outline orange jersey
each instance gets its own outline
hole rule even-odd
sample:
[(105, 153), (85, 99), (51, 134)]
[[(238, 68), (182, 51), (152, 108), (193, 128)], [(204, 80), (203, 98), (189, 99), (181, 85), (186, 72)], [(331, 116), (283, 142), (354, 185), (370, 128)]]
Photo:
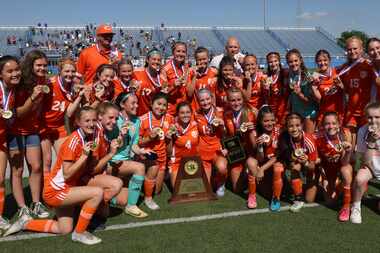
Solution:
[[(197, 111), (200, 109), (197, 97), (198, 95), (198, 91), (201, 89), (209, 89), (214, 99), (216, 98), (217, 72), (214, 68), (207, 68), (205, 72), (200, 76), (196, 77), (194, 93), (192, 97), (187, 99), (192, 102), (191, 103), (193, 111)], [(192, 70), (189, 75), (190, 83), (192, 79), (193, 80), (195, 74)]]
[(175, 124), (177, 128), (178, 132), (178, 136), (174, 139), (171, 157), (170, 164), (179, 164), (180, 160), (185, 156), (190, 156), (197, 155), (198, 153), (199, 134), (198, 129), (197, 123), (195, 121), (191, 121), (186, 129), (182, 129), (182, 127), (178, 125), (178, 123)]
[[(248, 103), (252, 106), (258, 109), (260, 109), (260, 108), (263, 103), (263, 89), (261, 83), (261, 82), (267, 78), (266, 75), (261, 72), (256, 72), (255, 77), (251, 79), (252, 84), (252, 88), (249, 101)], [(244, 85), (245, 89), (247, 86), (247, 82), (245, 78), (244, 80)]]
[(143, 69), (136, 69), (134, 72), (133, 76), (133, 80), (139, 84), (136, 93), (139, 102), (137, 115), (140, 116), (150, 111), (152, 99), (155, 93), (159, 92), (161, 89), (161, 85), (164, 81), (158, 76), (159, 79), (153, 79), (145, 68), (141, 68)]
[(56, 191), (63, 190), (68, 187), (77, 186), (81, 184), (81, 177), (86, 174), (90, 174), (92, 169), (96, 166), (99, 160), (106, 155), (107, 149), (105, 149), (106, 145), (104, 145), (104, 139), (99, 137), (101, 132), (97, 131), (97, 146), (96, 150), (91, 152), (91, 157), (88, 157), (84, 166), (77, 171), (74, 175), (67, 179), (64, 178), (63, 173), (63, 162), (70, 162), (75, 163), (83, 153), (83, 149), (84, 143), (83, 134), (80, 133), (80, 130), (77, 130), (70, 135), (65, 141), (62, 145), (59, 151), (56, 162), (52, 170), (47, 178), (48, 182), (44, 187), (52, 188)]
[(290, 141), (291, 145), (293, 151), (298, 148), (302, 148), (305, 154), (307, 155), (310, 162), (314, 162), (316, 161), (318, 157), (318, 153), (317, 149), (316, 140), (314, 136), (314, 135), (307, 133), (303, 133), (303, 140), (302, 138), (301, 142), (294, 142), (292, 141), (292, 137), (290, 137)]
[[(270, 139), (269, 143), (265, 144), (263, 147), (265, 160), (268, 160), (276, 156), (276, 154), (278, 143), (279, 138), (281, 131), (280, 126), (275, 126), (272, 131), (270, 135)], [(259, 137), (258, 135), (257, 137)]]
[[(371, 65), (365, 61), (364, 62), (360, 62), (354, 66), (352, 63), (352, 68), (348, 71), (341, 75), (340, 78), (344, 84), (345, 90), (348, 95), (348, 101), (346, 111), (346, 116), (364, 116), (364, 107), (370, 102), (371, 92), (371, 87), (375, 80), (376, 76)], [(340, 69), (340, 74), (349, 66), (345, 63)]]
[(283, 81), (282, 74), (271, 75), (272, 82), (270, 87), (269, 92), (264, 92), (266, 97), (266, 99), (265, 99), (270, 107), (274, 113), (278, 122), (282, 124), (284, 120), (285, 115), (286, 115), (288, 99), (289, 93), (285, 86)]
[[(139, 134), (140, 136), (140, 142), (143, 137), (149, 136), (152, 129), (157, 128), (161, 128), (164, 132), (166, 136), (170, 126), (174, 123), (174, 119), (171, 115), (167, 114), (160, 119), (156, 119), (152, 112), (148, 112), (140, 117), (141, 122)], [(157, 153), (158, 157), (157, 162), (165, 162), (167, 157), (167, 147), (166, 143), (165, 138), (161, 139), (157, 138), (155, 140), (140, 146), (148, 147)]]
[[(37, 103), (33, 103), (31, 111), (27, 115), (22, 118), (16, 118), (13, 125), (12, 124), (11, 133), (17, 135), (23, 135), (38, 134), (42, 126), (42, 115), (44, 106), (49, 99), (52, 95), (52, 87), (50, 83), (46, 84), (50, 87), (50, 91), (47, 95), (43, 93), (38, 96), (43, 96), (41, 101)], [(21, 89), (16, 92), (15, 101), (16, 99), (15, 108), (25, 105), (24, 104), (29, 97), (31, 93), (25, 89)]]
[(227, 131), (228, 136), (233, 136), (237, 134), (239, 130), (242, 123), (245, 122), (252, 122), (255, 126), (256, 124), (256, 116), (255, 112), (250, 109), (242, 109), (239, 113), (235, 113), (231, 110), (226, 111), (224, 115), (224, 120)]
[(52, 77), (52, 95), (47, 98), (45, 103), (43, 104), (44, 109), (42, 117), (43, 119), (43, 126), (46, 128), (58, 128), (64, 126), (64, 119), (65, 113), (68, 107), (71, 102), (71, 92), (67, 91), (63, 86), (59, 76)]
[[(345, 134), (346, 136), (349, 130), (347, 129), (343, 129), (343, 134), (339, 133), (336, 139), (330, 139), (323, 129), (317, 133), (317, 147), (319, 156), (321, 159), (322, 164), (331, 163), (338, 163), (343, 153), (340, 149), (339, 144), (341, 144), (344, 140), (345, 142)], [(327, 169), (329, 168), (324, 168)]]
[(189, 67), (187, 66), (183, 66), (180, 68), (174, 64), (173, 60), (169, 60), (162, 68), (162, 71), (166, 73), (167, 83), (169, 88), (168, 101), (168, 113), (171, 115), (175, 115), (176, 105), (177, 104), (181, 102), (186, 100), (186, 86), (176, 87), (175, 86), (175, 81), (180, 78), (185, 78), (187, 83), (189, 80), (189, 76), (184, 76), (188, 71)]
[(218, 82), (217, 84), (215, 93), (216, 95), (216, 106), (219, 107), (223, 108), (225, 111), (228, 107), (227, 96), (227, 90), (233, 87), (238, 88), (242, 90), (241, 84), (234, 82), (233, 82), (229, 84), (223, 84), (218, 86)]
[(198, 125), (199, 137), (199, 152), (202, 160), (211, 160), (215, 157), (216, 153), (222, 149), (221, 144), (221, 140), (223, 133), (223, 127), (221, 126), (218, 127), (212, 126), (212, 120), (216, 117), (223, 120), (223, 111), (218, 108), (212, 108), (207, 115), (201, 112), (196, 113), (195, 118)]
[(113, 81), (114, 85), (114, 99), (116, 99), (119, 94), (123, 92), (128, 92), (126, 93), (130, 92), (129, 85), (130, 84), (125, 84), (119, 79), (117, 79)]
[[(98, 49), (97, 45), (95, 45), (82, 50), (81, 52), (78, 59), (77, 64), (77, 71), (83, 75), (85, 84), (91, 84), (96, 74), (96, 71), (99, 66), (103, 64), (110, 64), (111, 62), (111, 54), (114, 52), (110, 52), (108, 53), (102, 52)], [(118, 60), (121, 60), (122, 56), (120, 52), (116, 52)]]

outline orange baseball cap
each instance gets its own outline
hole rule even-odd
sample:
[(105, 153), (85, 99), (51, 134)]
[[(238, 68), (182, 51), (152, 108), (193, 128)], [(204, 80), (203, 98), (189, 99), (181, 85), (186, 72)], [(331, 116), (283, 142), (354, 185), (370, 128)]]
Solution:
[(114, 34), (112, 27), (112, 26), (105, 24), (101, 24), (103, 25), (99, 25), (96, 30), (96, 35), (107, 34)]

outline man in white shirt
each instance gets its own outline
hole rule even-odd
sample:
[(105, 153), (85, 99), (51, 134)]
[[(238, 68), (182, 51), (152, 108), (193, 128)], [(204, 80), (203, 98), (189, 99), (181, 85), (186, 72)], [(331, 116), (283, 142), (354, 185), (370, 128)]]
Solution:
[(350, 218), (351, 222), (358, 224), (362, 223), (361, 210), (361, 200), (367, 188), (368, 181), (374, 178), (380, 181), (380, 103), (376, 102), (375, 103), (371, 103), (366, 106), (365, 111), (367, 118), (368, 124), (359, 129), (357, 137), (357, 148), (356, 152), (362, 157), (362, 165), (358, 172), (354, 181), (353, 194), (353, 199)]
[(236, 37), (229, 37), (226, 44), (225, 48), (226, 52), (223, 54), (218, 55), (213, 58), (209, 66), (219, 69), (219, 66), (221, 61), (223, 57), (227, 55), (235, 59), (235, 69), (237, 73), (243, 73), (242, 64), (245, 55), (240, 52), (240, 46), (239, 42)]

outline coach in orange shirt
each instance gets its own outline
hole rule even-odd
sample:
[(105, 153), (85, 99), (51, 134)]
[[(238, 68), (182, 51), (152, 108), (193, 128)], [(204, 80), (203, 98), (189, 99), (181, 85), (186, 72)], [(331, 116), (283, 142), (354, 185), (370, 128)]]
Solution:
[(105, 64), (112, 64), (122, 59), (122, 55), (116, 48), (112, 47), (112, 40), (114, 35), (112, 27), (109, 25), (101, 24), (96, 30), (96, 44), (83, 50), (80, 55), (77, 64), (77, 71), (83, 75), (85, 84), (90, 84), (95, 76), (96, 70), (100, 65)]

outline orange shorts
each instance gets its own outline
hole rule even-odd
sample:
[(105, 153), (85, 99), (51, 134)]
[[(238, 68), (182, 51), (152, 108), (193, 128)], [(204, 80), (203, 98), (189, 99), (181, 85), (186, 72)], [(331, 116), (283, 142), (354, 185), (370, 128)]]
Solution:
[(53, 208), (61, 206), (63, 201), (66, 197), (70, 189), (69, 186), (64, 186), (66, 187), (62, 190), (56, 190), (49, 186), (45, 186), (44, 189), (43, 194), (43, 198), (46, 204)]
[(48, 139), (53, 142), (57, 140), (68, 136), (68, 134), (65, 128), (65, 126), (60, 126), (62, 127), (54, 128), (46, 128), (48, 127), (43, 128), (40, 132), (40, 136), (41, 140), (46, 139)]

